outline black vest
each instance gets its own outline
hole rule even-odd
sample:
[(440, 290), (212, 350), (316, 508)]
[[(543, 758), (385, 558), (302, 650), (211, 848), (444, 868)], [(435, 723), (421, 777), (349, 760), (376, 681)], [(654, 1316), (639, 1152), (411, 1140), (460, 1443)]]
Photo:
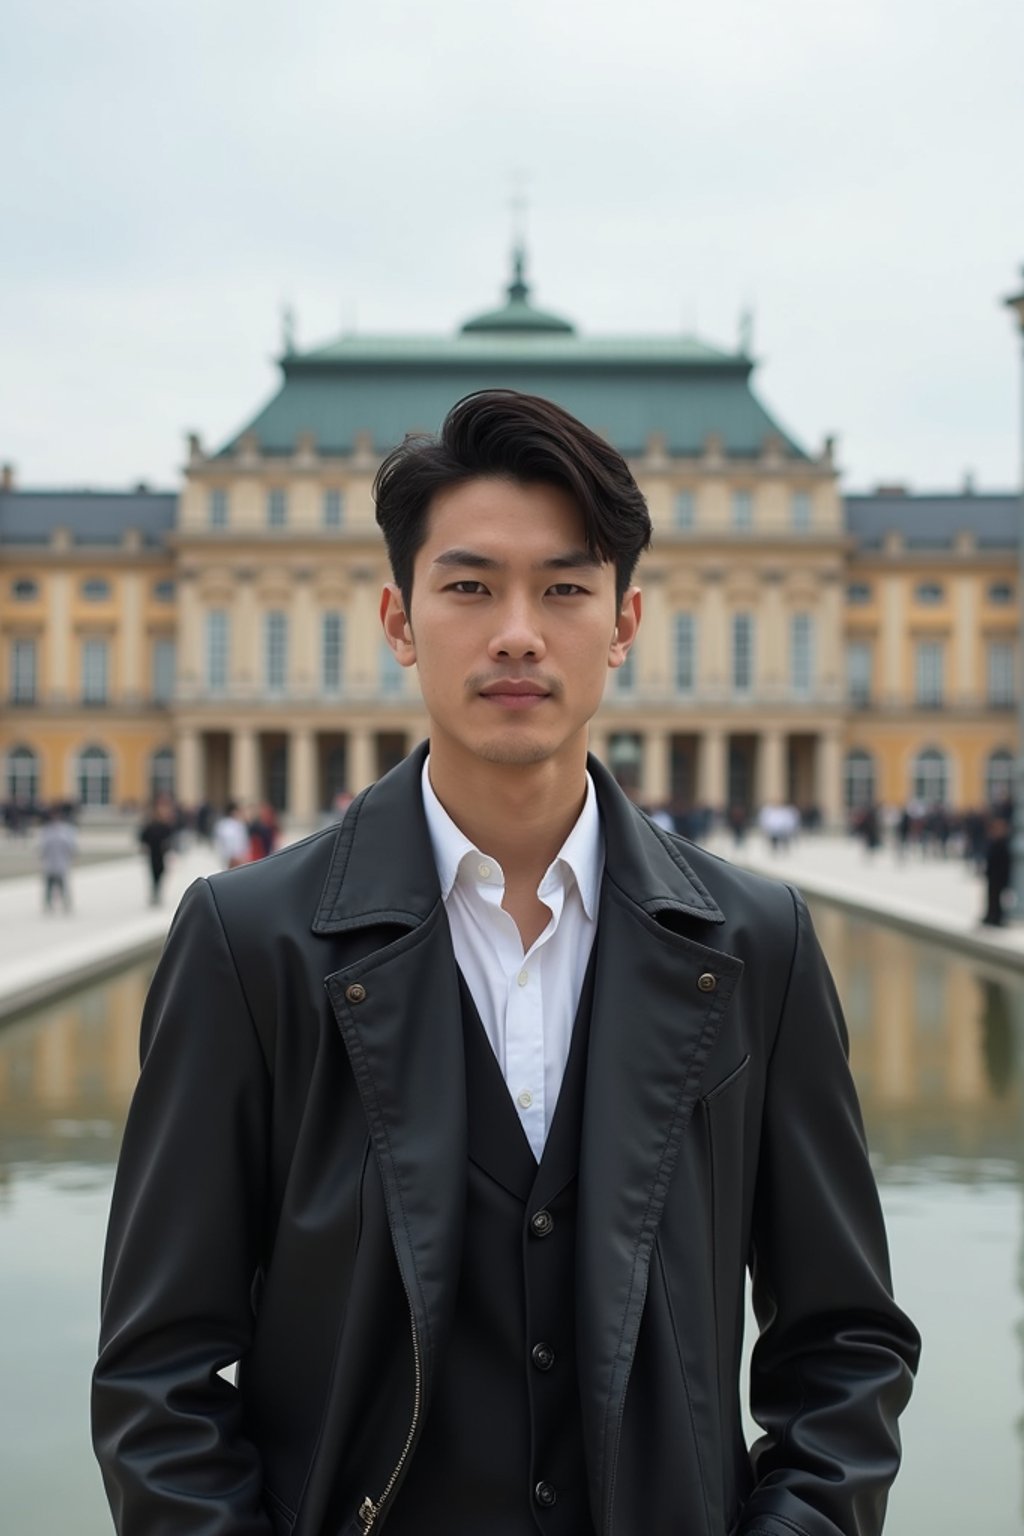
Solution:
[(469, 1158), (465, 1239), (454, 1323), (418, 1447), (386, 1522), (387, 1536), (522, 1536), (594, 1536), (588, 1501), (576, 1370), (574, 1276), (578, 1163), (596, 942), (579, 1001), (566, 1070), (541, 1162), (537, 1165), (466, 983), (461, 981), (466, 1066)]

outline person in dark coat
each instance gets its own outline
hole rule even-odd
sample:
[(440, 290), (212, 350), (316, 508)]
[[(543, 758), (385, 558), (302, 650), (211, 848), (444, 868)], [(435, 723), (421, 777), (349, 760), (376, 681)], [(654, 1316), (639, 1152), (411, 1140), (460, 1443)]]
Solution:
[(151, 882), (150, 905), (155, 906), (160, 904), (162, 882), (166, 871), (167, 855), (174, 845), (177, 821), (175, 806), (171, 797), (165, 793), (155, 797), (151, 813), (139, 832), (139, 841), (147, 853)]
[[(100, 1350), (93, 1383), (94, 1440), (119, 1536), (539, 1536), (877, 1536), (899, 1457), (898, 1421), (917, 1361), (918, 1335), (892, 1298), (884, 1231), (847, 1059), (842, 1013), (804, 902), (791, 886), (735, 869), (647, 819), (586, 747), (607, 674), (625, 662), (641, 619), (634, 567), (651, 534), (646, 506), (620, 454), (557, 405), (502, 389), (470, 396), (450, 411), (439, 439), (410, 438), (382, 464), (374, 491), (394, 575), (380, 600), (384, 634), (400, 665), (418, 669), (430, 739), (351, 804), (343, 820), (267, 858), (195, 882), (177, 914), (145, 1008), (141, 1074), (119, 1160), (104, 1264)], [(748, 1268), (758, 1328), (749, 1391), (763, 1437), (748, 1451), (740, 1418), (742, 1337)]]
[(987, 902), (986, 911), (981, 921), (985, 925), (1002, 926), (1004, 922), (1003, 895), (1010, 886), (1012, 861), (1009, 823), (997, 816), (990, 821), (985, 858), (985, 871)]

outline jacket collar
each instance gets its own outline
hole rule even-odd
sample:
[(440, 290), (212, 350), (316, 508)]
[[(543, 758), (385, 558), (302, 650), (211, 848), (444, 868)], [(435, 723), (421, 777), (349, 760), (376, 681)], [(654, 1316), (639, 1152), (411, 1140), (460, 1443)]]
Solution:
[[(422, 923), (440, 901), (440, 886), (422, 803), (421, 774), (428, 747), (423, 742), (397, 767), (355, 799), (342, 823), (312, 926), (315, 933), (324, 935), (383, 923), (412, 928)], [(676, 841), (656, 826), (628, 800), (606, 768), (591, 754), (587, 762), (597, 793), (606, 848), (606, 874), (627, 898), (657, 920), (670, 913), (713, 923), (724, 922), (724, 914), (690, 867)]]

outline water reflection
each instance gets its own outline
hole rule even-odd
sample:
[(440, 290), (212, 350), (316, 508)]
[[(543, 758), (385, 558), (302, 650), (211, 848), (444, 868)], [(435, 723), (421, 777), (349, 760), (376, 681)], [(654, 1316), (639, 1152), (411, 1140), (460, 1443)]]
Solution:
[[(1024, 1178), (1024, 979), (825, 906), (814, 906), (815, 922), (842, 997), (850, 1031), (851, 1056), (887, 1214), (898, 1294), (923, 1331), (926, 1349), (917, 1394), (906, 1420), (906, 1462), (892, 1500), (886, 1536), (962, 1536), (965, 1529), (1006, 1536), (1022, 1529), (1024, 1224), (1020, 1213)], [(73, 1528), (78, 1536), (101, 1536), (111, 1528), (87, 1440), (86, 1392), (94, 1348), (100, 1251), (113, 1165), (137, 1068), (138, 1025), (151, 967), (146, 964), (0, 1029), (0, 1380), (19, 1382), (18, 1396), (0, 1394), (0, 1484), (5, 1490), (4, 1528), (27, 1533)]]

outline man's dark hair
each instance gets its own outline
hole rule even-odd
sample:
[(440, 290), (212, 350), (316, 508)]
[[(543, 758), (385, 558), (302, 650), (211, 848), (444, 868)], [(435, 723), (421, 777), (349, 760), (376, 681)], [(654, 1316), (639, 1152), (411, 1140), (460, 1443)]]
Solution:
[(508, 389), (489, 389), (464, 397), (447, 414), (439, 436), (411, 435), (382, 462), (373, 485), (377, 521), (384, 535), (394, 578), (409, 613), (415, 556), (427, 537), (427, 512), (435, 494), (477, 478), (503, 478), (524, 485), (546, 484), (560, 487), (574, 498), (583, 514), (587, 552), (616, 567), (616, 604), (620, 603), (631, 580), (639, 555), (651, 542), (651, 523), (646, 503), (622, 455), (602, 438), (552, 401)]

